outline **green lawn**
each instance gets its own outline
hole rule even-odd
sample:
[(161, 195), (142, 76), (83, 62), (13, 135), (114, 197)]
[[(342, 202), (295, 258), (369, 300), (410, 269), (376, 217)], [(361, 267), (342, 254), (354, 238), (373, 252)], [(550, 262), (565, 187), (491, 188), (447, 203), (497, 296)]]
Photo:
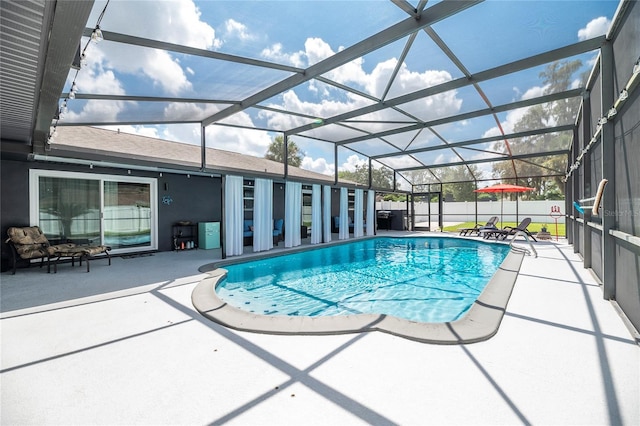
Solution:
[[(526, 228), (532, 233), (540, 231), (542, 226), (546, 224), (548, 232), (555, 236), (556, 234), (555, 223), (532, 223)], [(473, 222), (466, 222), (461, 224), (445, 227), (443, 231), (456, 232), (462, 228), (471, 228), (477, 225)], [(565, 236), (565, 224), (559, 222), (557, 230), (559, 236)], [(505, 222), (499, 226), (502, 227), (507, 226), (516, 227), (519, 223), (511, 222)]]

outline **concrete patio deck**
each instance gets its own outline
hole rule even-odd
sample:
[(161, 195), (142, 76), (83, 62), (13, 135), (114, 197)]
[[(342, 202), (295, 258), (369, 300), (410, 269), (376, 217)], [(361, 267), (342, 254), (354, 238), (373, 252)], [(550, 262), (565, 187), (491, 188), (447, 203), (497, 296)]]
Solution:
[(443, 346), (420, 343), (380, 332), (332, 336), (281, 336), (232, 331), (204, 318), (191, 306), (191, 290), (206, 276), (197, 269), (220, 257), (220, 250), (200, 250), (127, 258), (114, 257), (111, 267), (104, 261), (92, 261), (91, 272), (64, 263), (54, 275), (36, 267), (1, 275), (1, 421), (2, 425), (35, 424), (248, 424), (252, 425), (365, 424), (609, 424), (640, 425), (640, 346), (612, 304), (602, 299), (602, 290), (566, 242), (537, 242), (538, 259), (526, 255), (498, 334), (487, 341), (468, 345)]

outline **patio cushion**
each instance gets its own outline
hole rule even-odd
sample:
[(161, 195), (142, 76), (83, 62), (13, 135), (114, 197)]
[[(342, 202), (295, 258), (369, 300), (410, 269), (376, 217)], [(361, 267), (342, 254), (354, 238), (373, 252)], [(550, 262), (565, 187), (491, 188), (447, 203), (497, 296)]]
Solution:
[(20, 258), (25, 259), (34, 259), (46, 257), (50, 255), (50, 247), (49, 242), (46, 237), (42, 232), (39, 227), (34, 226), (32, 227), (10, 227), (7, 231), (8, 238), (6, 243), (10, 243), (15, 249)]
[(90, 256), (93, 256), (98, 254), (107, 253), (107, 251), (111, 249), (110, 247), (102, 245), (98, 246), (80, 246), (79, 248), (83, 249), (86, 254)]
[(42, 232), (38, 226), (34, 226), (32, 227), (10, 227), (7, 232), (9, 238), (14, 244), (21, 245), (46, 244), (49, 243), (46, 237)]

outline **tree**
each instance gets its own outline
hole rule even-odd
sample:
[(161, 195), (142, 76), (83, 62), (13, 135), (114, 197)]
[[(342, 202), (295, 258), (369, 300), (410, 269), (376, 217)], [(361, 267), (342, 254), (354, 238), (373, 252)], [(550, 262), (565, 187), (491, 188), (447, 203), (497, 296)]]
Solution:
[[(338, 171), (338, 177), (343, 180), (346, 180), (368, 186), (369, 184), (369, 167), (365, 164), (356, 166), (354, 171)], [(392, 170), (385, 168), (372, 168), (372, 187), (377, 188), (381, 188), (394, 189), (393, 182), (394, 174)]]
[[(284, 136), (279, 135), (274, 138), (265, 155), (265, 158), (282, 163), (284, 163)], [(288, 157), (288, 164), (291, 166), (298, 167), (301, 165), (304, 154), (292, 139), (288, 139), (287, 147)]]
[(475, 195), (474, 190), (476, 189), (475, 180), (482, 178), (482, 172), (477, 165), (470, 165), (451, 166), (438, 169), (435, 173), (439, 180), (443, 183), (442, 188), (443, 195), (446, 199), (451, 198), (455, 201), (475, 201)]
[[(517, 176), (531, 176), (524, 179), (519, 179), (518, 184), (536, 188), (535, 193), (523, 194), (524, 197), (541, 198), (557, 197), (557, 191), (561, 190), (561, 196), (564, 197), (564, 186), (561, 179), (566, 167), (566, 156), (543, 156), (528, 160), (516, 160)], [(580, 99), (572, 98), (536, 105), (529, 108), (526, 113), (514, 126), (514, 132), (519, 132), (562, 124), (573, 123)], [(550, 133), (526, 137), (509, 141), (512, 155), (526, 154), (565, 149), (569, 146), (572, 135), (565, 133)], [(569, 89), (573, 81), (573, 75), (583, 65), (579, 59), (571, 61), (557, 61), (547, 66), (540, 76), (543, 80), (544, 94), (555, 93)], [(494, 165), (493, 172), (495, 177), (507, 178), (513, 176), (513, 167), (511, 161), (505, 161)], [(495, 151), (507, 153), (507, 149), (503, 142), (498, 142), (494, 146)], [(541, 171), (559, 174), (551, 178), (540, 176)]]
[(427, 192), (427, 184), (430, 184), (430, 192), (441, 191), (446, 199), (452, 199), (455, 201), (471, 201), (475, 200), (474, 190), (476, 189), (474, 181), (483, 177), (483, 173), (477, 165), (464, 165), (444, 167), (428, 170), (411, 171), (406, 174), (407, 178), (414, 184), (414, 192)]

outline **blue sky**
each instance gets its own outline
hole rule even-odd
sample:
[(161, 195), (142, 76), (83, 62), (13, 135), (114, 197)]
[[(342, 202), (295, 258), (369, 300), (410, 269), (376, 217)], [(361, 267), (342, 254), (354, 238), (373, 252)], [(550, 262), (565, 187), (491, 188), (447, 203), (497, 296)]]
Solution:
[[(111, 0), (100, 25), (104, 30), (164, 41), (301, 68), (305, 68), (408, 17), (402, 10), (389, 1), (194, 1)], [(487, 1), (433, 25), (433, 29), (472, 73), (603, 34), (608, 28), (618, 5), (617, 1), (503, 1)], [(287, 72), (105, 42), (90, 44), (87, 49), (87, 64), (75, 78), (81, 93), (187, 97), (238, 101), (288, 76)], [(167, 119), (202, 119), (229, 105), (156, 103), (152, 105), (127, 102), (70, 100), (67, 121), (116, 121), (124, 119), (157, 122)], [(461, 73), (424, 32), (420, 31), (387, 95), (388, 99), (461, 77)], [(371, 104), (370, 100), (319, 82), (312, 80), (260, 104), (273, 108), (326, 118)], [(385, 91), (406, 42), (405, 38), (328, 73), (324, 77), (379, 98)], [(423, 120), (485, 108), (485, 104), (473, 89), (465, 88), (402, 105), (404, 110)], [(544, 89), (538, 74), (544, 66), (480, 84), (494, 106), (540, 95)], [(276, 133), (209, 125), (206, 137), (211, 147), (261, 156)], [(263, 128), (287, 129), (309, 123), (309, 119), (264, 111), (253, 108), (223, 120), (230, 124)], [(143, 124), (132, 126), (117, 126), (123, 131), (200, 145), (200, 127), (196, 124), (159, 125)], [(332, 144), (296, 136), (295, 140), (305, 153), (304, 168), (331, 174), (335, 168)], [(446, 126), (438, 131), (448, 140), (455, 141), (498, 134), (496, 123), (490, 118)], [(356, 136), (358, 131), (327, 125), (311, 131), (307, 135), (335, 140)], [(340, 149), (337, 169), (351, 170), (365, 159), (346, 149)], [(507, 134), (525, 110), (500, 115), (501, 123)], [(97, 0), (86, 26), (93, 28), (106, 2)], [(396, 120), (403, 115), (383, 111), (367, 116), (366, 120)], [(441, 143), (426, 132), (412, 147)], [(359, 143), (358, 149), (370, 149), (373, 154), (389, 150), (374, 143)], [(592, 67), (595, 53), (580, 55), (585, 70)], [(353, 124), (371, 131), (390, 125)], [(408, 142), (398, 135), (392, 142), (403, 148)], [(446, 162), (452, 154), (443, 152), (436, 162)], [(76, 75), (71, 72), (66, 91)]]

